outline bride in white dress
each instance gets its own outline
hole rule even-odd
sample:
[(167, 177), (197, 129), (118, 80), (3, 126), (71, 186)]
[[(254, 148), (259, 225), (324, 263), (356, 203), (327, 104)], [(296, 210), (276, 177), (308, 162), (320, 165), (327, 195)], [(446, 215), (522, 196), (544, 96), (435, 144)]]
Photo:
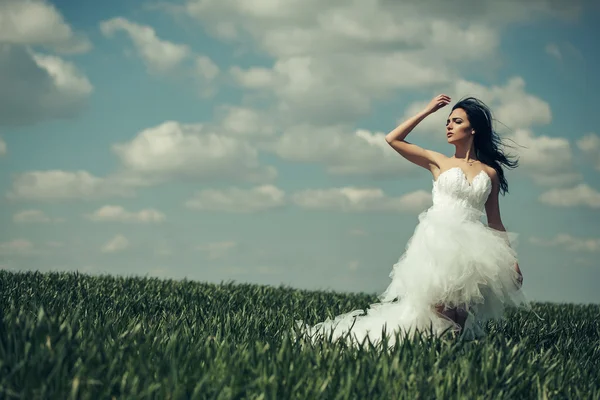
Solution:
[[(405, 141), (406, 136), (425, 118), (450, 103), (450, 96), (440, 95), (434, 98), (424, 110), (401, 124), (386, 136), (388, 144), (407, 160), (431, 172), (433, 205), (418, 216), (419, 222), (402, 255), (390, 273), (391, 283), (379, 297), (380, 302), (373, 304), (366, 310), (353, 310), (312, 326), (296, 321), (297, 326), (314, 341), (319, 338), (334, 339), (342, 337), (354, 344), (362, 343), (366, 338), (374, 344), (380, 343), (384, 329), (390, 346), (394, 344), (395, 332), (400, 332), (399, 338), (417, 333), (440, 335), (451, 331), (467, 339), (479, 338), (485, 335), (484, 325), (487, 320), (502, 318), (507, 307), (521, 307), (531, 310), (531, 305), (521, 290), (522, 278), (514, 245), (517, 234), (506, 231), (501, 220), (498, 199), (508, 191), (502, 165), (513, 168), (518, 165), (501, 152), (500, 141), (492, 126), (492, 116), (486, 105), (474, 98), (467, 98), (455, 104), (446, 122), (447, 142), (455, 146), (455, 155), (450, 157)], [(480, 219), (487, 216), (487, 227)]]

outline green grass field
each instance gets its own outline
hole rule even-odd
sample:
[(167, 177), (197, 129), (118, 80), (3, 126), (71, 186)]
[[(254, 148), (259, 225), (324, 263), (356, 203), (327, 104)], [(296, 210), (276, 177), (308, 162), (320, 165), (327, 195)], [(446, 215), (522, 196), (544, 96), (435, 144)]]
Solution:
[(468, 342), (449, 339), (419, 339), (405, 341), (388, 352), (349, 348), (343, 343), (320, 343), (313, 347), (295, 341), (284, 332), (292, 331), (296, 318), (312, 324), (346, 311), (366, 307), (377, 300), (375, 295), (307, 291), (245, 284), (209, 284), (187, 281), (172, 281), (153, 278), (95, 277), (71, 273), (13, 273), (0, 270), (0, 398), (7, 399), (111, 399), (181, 399), (188, 398), (231, 399), (435, 399), (455, 398), (474, 399), (600, 399), (600, 306), (536, 303), (533, 308), (545, 321), (525, 312), (509, 312), (505, 321), (488, 324), (489, 335), (484, 340)]

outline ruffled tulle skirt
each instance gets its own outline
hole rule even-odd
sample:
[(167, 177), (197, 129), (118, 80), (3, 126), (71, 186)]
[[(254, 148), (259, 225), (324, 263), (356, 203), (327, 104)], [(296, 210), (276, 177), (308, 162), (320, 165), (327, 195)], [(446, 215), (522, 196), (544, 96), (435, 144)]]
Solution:
[[(301, 332), (313, 341), (325, 338), (336, 339), (343, 337), (355, 344), (362, 343), (366, 338), (375, 345), (381, 341), (384, 331), (388, 337), (388, 344), (393, 346), (396, 337), (412, 336), (416, 334), (439, 335), (452, 331), (467, 339), (480, 338), (485, 335), (484, 323), (489, 320), (502, 318), (508, 307), (521, 307), (531, 309), (530, 304), (520, 287), (515, 266), (517, 262), (516, 243), (517, 233), (501, 232), (488, 227), (481, 222), (484, 213), (474, 209), (446, 206), (434, 206), (418, 215), (419, 222), (402, 255), (390, 273), (391, 282), (385, 291), (378, 296), (380, 302), (372, 304), (365, 310), (353, 310), (312, 326), (296, 320)], [(442, 305), (446, 308), (457, 308), (468, 316), (462, 328), (450, 319), (436, 311), (436, 305)]]

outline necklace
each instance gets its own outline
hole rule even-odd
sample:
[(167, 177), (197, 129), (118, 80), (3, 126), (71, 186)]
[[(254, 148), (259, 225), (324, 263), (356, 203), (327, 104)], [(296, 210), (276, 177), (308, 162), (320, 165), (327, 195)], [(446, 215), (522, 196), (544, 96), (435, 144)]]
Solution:
[[(461, 161), (467, 162), (466, 163), (470, 166), (474, 166), (472, 165), (476, 162), (479, 162), (479, 160), (477, 160), (465, 161), (461, 159)], [(456, 157), (451, 157), (454, 158), (456, 159)]]

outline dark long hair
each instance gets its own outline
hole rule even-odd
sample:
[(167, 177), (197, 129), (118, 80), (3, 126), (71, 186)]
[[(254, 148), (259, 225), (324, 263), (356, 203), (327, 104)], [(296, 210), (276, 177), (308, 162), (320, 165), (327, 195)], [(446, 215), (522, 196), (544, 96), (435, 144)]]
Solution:
[(463, 109), (467, 115), (471, 126), (475, 130), (474, 141), (475, 155), (479, 161), (494, 168), (497, 172), (500, 185), (500, 193), (503, 195), (508, 192), (508, 186), (502, 166), (503, 165), (511, 169), (518, 167), (518, 159), (511, 160), (512, 157), (505, 155), (502, 151), (500, 147), (505, 145), (493, 128), (492, 120), (492, 114), (488, 106), (480, 100), (473, 97), (468, 97), (461, 100), (453, 106), (452, 111), (458, 108)]

